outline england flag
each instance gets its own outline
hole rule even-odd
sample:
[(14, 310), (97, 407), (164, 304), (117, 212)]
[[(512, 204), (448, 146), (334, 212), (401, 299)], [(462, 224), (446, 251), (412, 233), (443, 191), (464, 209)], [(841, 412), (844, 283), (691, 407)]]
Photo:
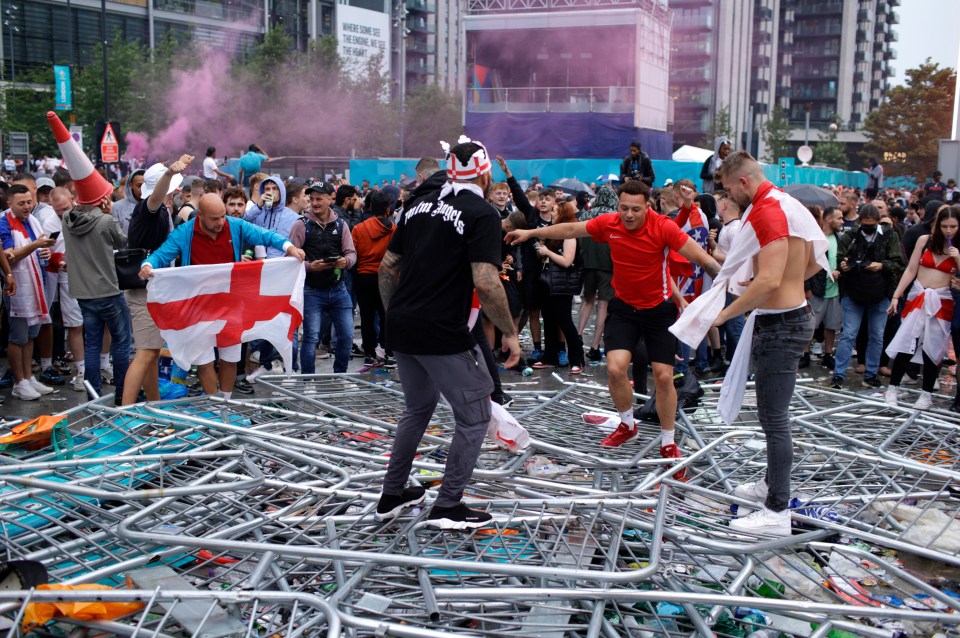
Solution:
[(178, 366), (188, 369), (213, 347), (227, 347), (257, 339), (265, 339), (275, 346), (282, 356), (286, 370), (292, 370), (292, 344), (295, 331), (302, 324), (305, 271), (302, 263), (293, 257), (245, 262), (156, 269), (147, 288), (147, 307)]

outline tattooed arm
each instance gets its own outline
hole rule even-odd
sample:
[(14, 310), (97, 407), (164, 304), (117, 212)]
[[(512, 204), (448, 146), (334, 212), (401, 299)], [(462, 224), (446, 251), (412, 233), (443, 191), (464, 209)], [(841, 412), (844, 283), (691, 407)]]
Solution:
[(389, 305), (390, 300), (397, 286), (400, 272), (400, 255), (387, 250), (381, 262), (378, 273), (378, 285), (385, 312)]
[[(520, 354), (520, 349), (516, 326), (509, 310), (509, 306), (497, 267), (492, 264), (483, 262), (471, 263), (473, 283), (485, 314), (503, 334), (502, 341), (504, 351), (511, 352), (504, 368), (510, 368), (518, 362)], [(384, 286), (381, 282), (381, 292)]]

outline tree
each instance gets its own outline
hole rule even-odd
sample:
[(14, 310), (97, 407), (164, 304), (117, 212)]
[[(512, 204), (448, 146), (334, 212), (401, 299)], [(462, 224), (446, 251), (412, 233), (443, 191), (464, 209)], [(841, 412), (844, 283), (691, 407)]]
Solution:
[(813, 160), (816, 163), (822, 163), (830, 167), (846, 170), (849, 162), (846, 152), (846, 146), (841, 142), (837, 142), (837, 135), (841, 124), (839, 117), (835, 117), (830, 127), (825, 130), (818, 133), (818, 141), (813, 149), (814, 153)]
[(52, 69), (42, 70), (37, 69), (18, 73), (16, 85), (7, 84), (0, 94), (0, 101), (5, 105), (0, 111), (0, 130), (5, 131), (26, 132), (29, 137), (31, 154), (38, 155), (54, 152), (57, 147), (46, 119), (46, 112), (55, 109), (55, 96), (52, 85), (53, 79)]
[(788, 140), (792, 127), (783, 109), (776, 105), (773, 110), (763, 129), (762, 134), (763, 141), (767, 151), (762, 158), (762, 161), (773, 164), (781, 158), (791, 156)]
[(718, 137), (726, 137), (732, 141), (735, 148), (737, 133), (733, 128), (730, 120), (729, 107), (723, 106), (716, 114), (713, 121), (705, 133), (700, 145), (705, 148), (713, 149), (715, 141)]
[(906, 71), (907, 81), (906, 86), (897, 86), (887, 92), (885, 102), (866, 117), (864, 131), (869, 140), (864, 149), (863, 158), (876, 156), (884, 166), (885, 174), (918, 178), (922, 180), (936, 169), (938, 161), (939, 140), (950, 137), (953, 113), (952, 108), (956, 75), (955, 69), (940, 67), (929, 58), (918, 67)]
[(405, 155), (409, 157), (429, 156), (434, 157), (441, 155), (440, 139), (453, 144), (463, 132), (461, 120), (461, 94), (449, 94), (436, 84), (415, 87), (405, 102)]

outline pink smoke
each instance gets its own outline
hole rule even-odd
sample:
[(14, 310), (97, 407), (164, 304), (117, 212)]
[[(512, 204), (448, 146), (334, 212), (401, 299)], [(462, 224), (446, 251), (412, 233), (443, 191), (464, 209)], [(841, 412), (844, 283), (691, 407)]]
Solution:
[(129, 161), (134, 158), (144, 158), (148, 155), (150, 148), (149, 137), (144, 133), (132, 131), (125, 133), (124, 137), (126, 144), (126, 149), (122, 159)]

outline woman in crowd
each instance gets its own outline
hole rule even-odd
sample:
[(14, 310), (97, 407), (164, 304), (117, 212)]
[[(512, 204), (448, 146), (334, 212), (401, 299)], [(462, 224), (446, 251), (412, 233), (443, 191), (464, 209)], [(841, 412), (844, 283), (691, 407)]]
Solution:
[(914, 406), (918, 410), (931, 408), (934, 385), (939, 375), (940, 365), (948, 351), (954, 304), (950, 291), (951, 279), (960, 267), (960, 252), (954, 244), (960, 224), (960, 208), (943, 205), (938, 209), (931, 235), (921, 236), (918, 240), (908, 265), (894, 293), (887, 311), (890, 316), (896, 313), (901, 299), (910, 285), (899, 329), (886, 351), (893, 359), (891, 379), (885, 398), (888, 405), (897, 405), (899, 385), (911, 360), (923, 362), (922, 391)]
[[(545, 348), (542, 360), (534, 364), (535, 369), (560, 365), (560, 355), (561, 345), (558, 330), (563, 334), (568, 348), (570, 369), (570, 374), (581, 374), (584, 363), (584, 355), (581, 338), (572, 317), (572, 305), (574, 293), (552, 291), (542, 278), (537, 282), (537, 293), (544, 323)], [(578, 247), (576, 238), (563, 240), (549, 240), (534, 243), (537, 256), (543, 260), (544, 272), (549, 268), (550, 262), (563, 269), (582, 267), (577, 260)], [(566, 202), (553, 208), (551, 224), (573, 223), (577, 221), (577, 209), (574, 202)]]

